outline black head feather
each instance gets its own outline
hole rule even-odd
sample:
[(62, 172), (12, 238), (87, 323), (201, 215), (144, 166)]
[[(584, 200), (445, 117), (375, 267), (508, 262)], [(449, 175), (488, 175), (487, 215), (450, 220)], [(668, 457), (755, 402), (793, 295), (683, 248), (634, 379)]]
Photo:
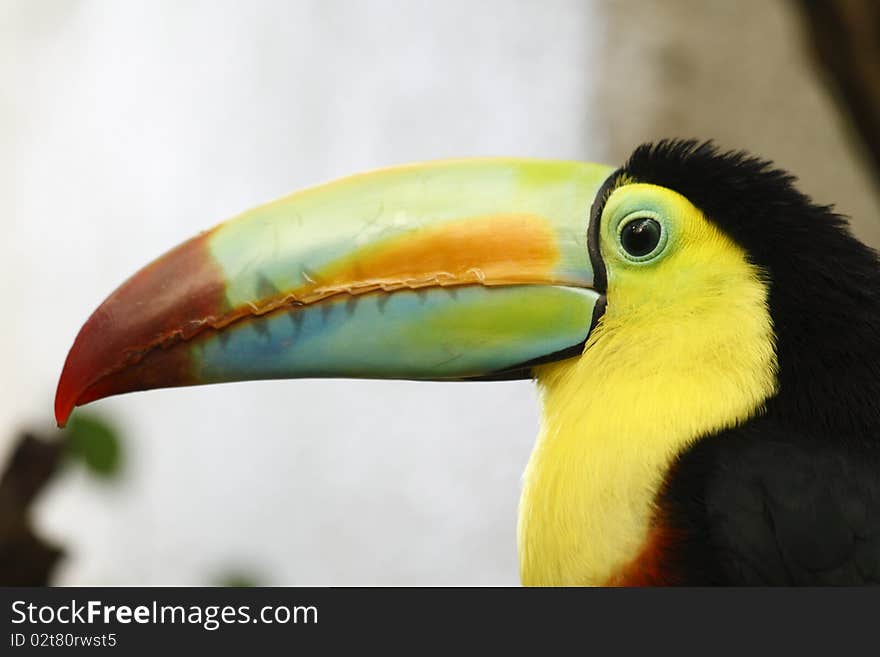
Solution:
[(617, 177), (659, 185), (681, 193), (748, 253), (751, 260), (765, 272), (769, 281), (769, 305), (777, 340), (780, 392), (768, 405), (767, 413), (791, 426), (873, 441), (880, 421), (880, 263), (876, 253), (850, 234), (846, 219), (834, 213), (830, 206), (818, 206), (794, 187), (795, 178), (766, 161), (741, 152), (721, 152), (710, 142), (667, 140), (638, 147)]

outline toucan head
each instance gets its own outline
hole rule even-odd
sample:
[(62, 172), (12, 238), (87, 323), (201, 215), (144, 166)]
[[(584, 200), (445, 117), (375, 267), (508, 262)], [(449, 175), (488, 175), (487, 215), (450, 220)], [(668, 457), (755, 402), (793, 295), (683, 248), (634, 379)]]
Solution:
[[(770, 194), (771, 188), (789, 189), (787, 178), (740, 154), (719, 155), (712, 146), (688, 141), (641, 147), (623, 168), (573, 162), (514, 159), (473, 159), (402, 166), (349, 177), (297, 193), (249, 211), (181, 244), (134, 274), (102, 303), (81, 329), (66, 360), (56, 394), (55, 417), (62, 426), (75, 406), (115, 394), (154, 388), (257, 379), (316, 377), (350, 377), (464, 381), (478, 379), (571, 376), (582, 367), (601, 383), (662, 368), (666, 376), (658, 381), (686, 383), (692, 367), (727, 367), (732, 360), (742, 370), (761, 373), (747, 384), (731, 374), (731, 388), (751, 410), (776, 393), (780, 381), (773, 303), (776, 263), (793, 242), (799, 249), (812, 228), (761, 220), (786, 205)], [(814, 270), (815, 249), (785, 256)], [(797, 272), (785, 271), (782, 277), (797, 285)]]

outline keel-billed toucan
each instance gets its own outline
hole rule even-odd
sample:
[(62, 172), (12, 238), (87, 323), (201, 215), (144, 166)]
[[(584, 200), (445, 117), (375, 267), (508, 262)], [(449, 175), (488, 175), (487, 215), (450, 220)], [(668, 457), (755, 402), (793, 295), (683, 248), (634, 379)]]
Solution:
[(535, 377), (543, 405), (542, 429), (525, 473), (518, 530), (522, 582), (529, 585), (808, 584), (880, 582), (880, 268), (876, 254), (851, 236), (843, 219), (794, 190), (792, 178), (761, 160), (687, 140), (640, 146), (621, 169), (583, 163), (510, 159), (475, 159), (404, 166), (342, 179), (265, 204), (187, 241), (141, 270), (110, 295), (81, 329), (64, 365), (56, 397), (56, 418), (63, 425), (74, 406), (128, 391), (237, 380), (300, 377), (361, 377), (459, 381)]

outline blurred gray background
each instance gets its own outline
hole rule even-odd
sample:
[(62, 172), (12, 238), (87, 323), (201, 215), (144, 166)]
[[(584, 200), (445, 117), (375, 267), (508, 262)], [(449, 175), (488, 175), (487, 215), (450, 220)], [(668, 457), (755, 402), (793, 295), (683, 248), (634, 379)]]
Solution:
[[(526, 1), (483, 2), (194, 1), (0, 0), (0, 283), (5, 304), (0, 355), (0, 460), (8, 458), (17, 431), (27, 427), (52, 436), (51, 404), (61, 365), (79, 327), (102, 299), (137, 268), (192, 234), (265, 200), (341, 175), (393, 163), (457, 156), (504, 155), (593, 160), (617, 164), (642, 141), (668, 136), (715, 137), (723, 146), (749, 149), (800, 175), (802, 190), (852, 216), (856, 233), (873, 245), (880, 243), (880, 207), (861, 151), (808, 56), (796, 7), (781, 0), (640, 2)], [(517, 584), (515, 529), (520, 477), (538, 427), (537, 405), (531, 383), (453, 384), (286, 380), (150, 392), (102, 400), (93, 409), (120, 426), (125, 456), (122, 476), (110, 483), (79, 469), (66, 468), (39, 497), (32, 516), (38, 531), (67, 552), (52, 581), (63, 584), (203, 584), (236, 570), (270, 584)]]

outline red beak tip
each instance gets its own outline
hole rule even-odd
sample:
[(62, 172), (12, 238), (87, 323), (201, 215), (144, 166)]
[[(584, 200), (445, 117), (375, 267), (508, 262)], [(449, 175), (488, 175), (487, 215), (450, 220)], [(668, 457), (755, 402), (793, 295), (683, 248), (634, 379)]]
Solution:
[(54, 403), (54, 412), (56, 421), (59, 428), (63, 428), (66, 424), (73, 410), (77, 404), (79, 395), (79, 391), (73, 386), (68, 368), (66, 364), (58, 383)]
[(57, 396), (55, 403), (55, 416), (58, 428), (64, 428), (74, 407), (74, 404), (62, 400), (60, 396)]

